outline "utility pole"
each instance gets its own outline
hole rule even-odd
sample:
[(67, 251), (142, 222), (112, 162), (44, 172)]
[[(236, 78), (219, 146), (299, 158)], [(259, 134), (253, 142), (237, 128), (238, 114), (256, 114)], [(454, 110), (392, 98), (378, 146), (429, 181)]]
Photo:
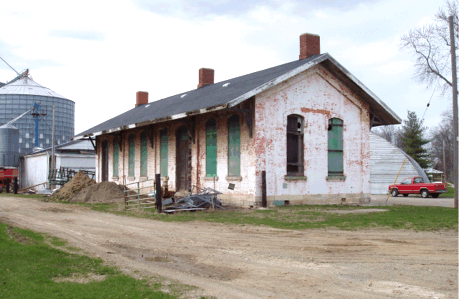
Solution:
[(55, 107), (53, 104), (52, 109), (52, 155), (51, 168), (53, 172), (55, 168)]
[(458, 171), (458, 124), (459, 126), (458, 117), (458, 102), (457, 79), (457, 68), (455, 47), (454, 28), (454, 16), (450, 16), (449, 20), (450, 38), (451, 48), (452, 76), (453, 100), (453, 121), (454, 155), (453, 171), (454, 173), (454, 208), (458, 208), (458, 188), (459, 184), (458, 179), (459, 178)]
[(443, 181), (441, 182), (446, 183), (446, 167), (445, 150), (445, 141), (443, 138)]

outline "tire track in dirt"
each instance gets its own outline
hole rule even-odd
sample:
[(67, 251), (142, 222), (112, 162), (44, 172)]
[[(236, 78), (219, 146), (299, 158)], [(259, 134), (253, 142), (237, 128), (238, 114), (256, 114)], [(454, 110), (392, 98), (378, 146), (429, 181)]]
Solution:
[(198, 287), (202, 290), (192, 296), (207, 295), (222, 298), (384, 298), (396, 297), (405, 298), (456, 298), (458, 290), (458, 236), (456, 232), (422, 232), (383, 230), (341, 231), (333, 229), (292, 231), (261, 227), (243, 226), (208, 223), (178, 223), (155, 221), (95, 212), (85, 208), (18, 198), (1, 198), (0, 203), (0, 221), (24, 228), (46, 233), (68, 240), (69, 244), (116, 265), (129, 274), (139, 270), (141, 275), (166, 277), (170, 280)]

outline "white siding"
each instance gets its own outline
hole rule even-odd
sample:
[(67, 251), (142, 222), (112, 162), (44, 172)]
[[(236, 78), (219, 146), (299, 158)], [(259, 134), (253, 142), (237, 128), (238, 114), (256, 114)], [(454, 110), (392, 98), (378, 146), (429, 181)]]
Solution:
[[(47, 181), (48, 177), (49, 168), (48, 167), (48, 157), (47, 153), (40, 153), (42, 154), (25, 156), (24, 159), (24, 166), (22, 172), (22, 179), (20, 184), (21, 188), (23, 188), (36, 185)], [(43, 190), (47, 185), (41, 185), (33, 189), (37, 190)]]
[(96, 161), (95, 155), (68, 154), (56, 154), (56, 168), (58, 169), (61, 167), (73, 169), (74, 171), (85, 170), (95, 171)]

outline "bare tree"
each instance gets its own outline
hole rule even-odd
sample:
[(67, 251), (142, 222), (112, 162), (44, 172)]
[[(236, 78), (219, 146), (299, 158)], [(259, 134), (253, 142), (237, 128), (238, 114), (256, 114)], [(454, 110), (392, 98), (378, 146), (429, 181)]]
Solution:
[[(448, 109), (441, 114), (441, 120), (439, 124), (435, 127), (430, 130), (431, 148), (430, 152), (432, 159), (436, 162), (433, 168), (443, 171), (446, 169), (445, 175), (449, 181), (454, 182), (453, 163), (453, 114), (451, 109)], [(445, 168), (443, 162), (447, 163)]]
[(456, 40), (456, 58), (458, 66), (459, 34), (459, 4), (457, 0), (451, 1), (447, 0), (444, 8), (441, 8), (435, 16), (434, 23), (412, 29), (406, 34), (401, 37), (401, 49), (409, 50), (414, 53), (415, 63), (415, 79), (420, 83), (426, 84), (427, 88), (434, 86), (444, 94), (452, 88), (450, 49), (449, 20), (449, 16), (454, 16), (454, 24)]
[(386, 126), (374, 127), (372, 130), (373, 133), (383, 138), (394, 145), (399, 147), (398, 144), (399, 141), (400, 127), (399, 125), (390, 125)]

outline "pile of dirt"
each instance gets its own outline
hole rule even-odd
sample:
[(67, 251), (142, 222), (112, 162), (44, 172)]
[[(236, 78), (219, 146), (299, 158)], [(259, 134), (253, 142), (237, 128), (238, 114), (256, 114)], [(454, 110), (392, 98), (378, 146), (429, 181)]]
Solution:
[(78, 172), (68, 183), (64, 184), (61, 188), (54, 192), (50, 199), (51, 200), (67, 201), (77, 194), (83, 189), (89, 186), (97, 184), (93, 179), (92, 179), (82, 172)]
[(103, 183), (93, 184), (83, 189), (67, 201), (71, 202), (75, 202), (98, 203), (124, 203), (124, 190), (123, 186), (118, 185), (114, 182), (101, 182)]

